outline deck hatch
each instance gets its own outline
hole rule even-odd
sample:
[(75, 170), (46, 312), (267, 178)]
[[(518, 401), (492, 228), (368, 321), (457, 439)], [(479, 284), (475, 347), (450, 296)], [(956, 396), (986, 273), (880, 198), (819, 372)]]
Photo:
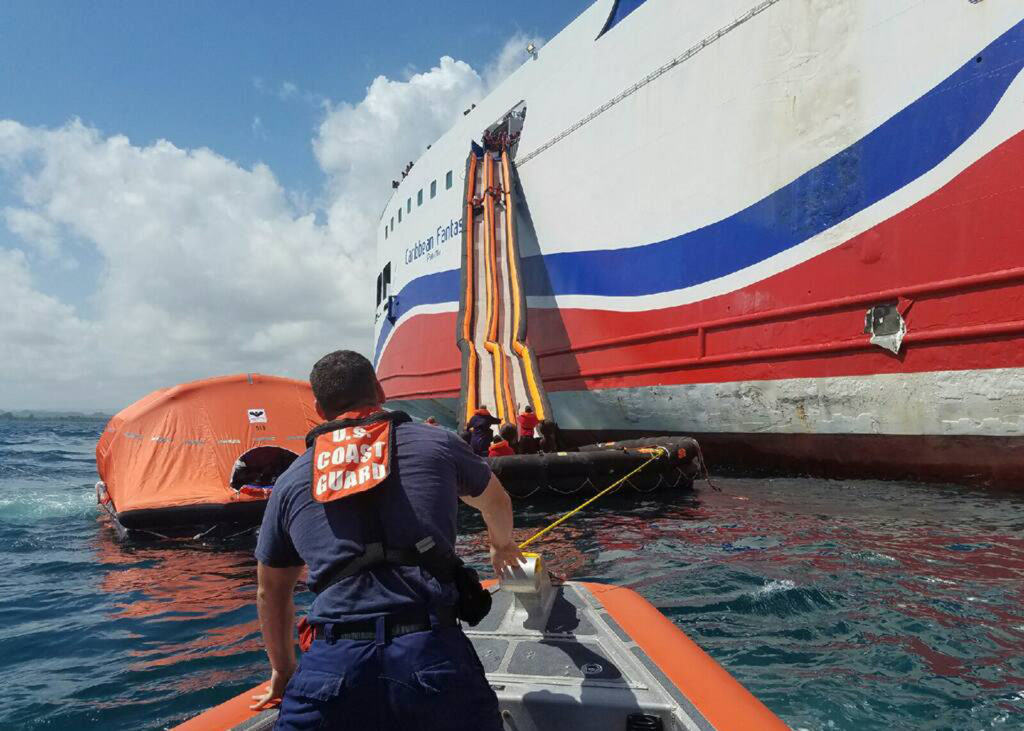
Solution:
[(514, 650), (508, 666), (508, 674), (547, 677), (558, 677), (623, 682), (621, 671), (612, 659), (608, 657), (596, 643), (575, 641), (543, 640), (543, 641), (521, 641)]
[(493, 673), (497, 671), (508, 650), (509, 641), (504, 639), (479, 637), (472, 637), (472, 643), (483, 666), (485, 673)]

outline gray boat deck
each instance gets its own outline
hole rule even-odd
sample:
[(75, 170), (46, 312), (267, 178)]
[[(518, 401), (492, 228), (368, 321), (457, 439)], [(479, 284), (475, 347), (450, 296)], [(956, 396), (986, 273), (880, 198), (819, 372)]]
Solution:
[(554, 598), (542, 627), (534, 627), (534, 619), (508, 590), (496, 592), (491, 612), (477, 627), (466, 630), (480, 657), (489, 680), (498, 696), (507, 731), (541, 731), (547, 729), (586, 729), (590, 731), (623, 731), (631, 714), (643, 714), (660, 719), (664, 730), (710, 731), (714, 728), (682, 693), (669, 682), (642, 649), (638, 647), (583, 585), (572, 582), (552, 587)]

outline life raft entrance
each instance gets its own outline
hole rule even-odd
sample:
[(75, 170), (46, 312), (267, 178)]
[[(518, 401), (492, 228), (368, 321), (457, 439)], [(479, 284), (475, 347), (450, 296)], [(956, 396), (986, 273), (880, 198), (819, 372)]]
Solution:
[(514, 423), (518, 412), (530, 404), (539, 419), (553, 418), (536, 359), (527, 339), (528, 310), (523, 285), (517, 234), (516, 191), (521, 191), (510, 152), (519, 136), (497, 128), (484, 133), (484, 148), (474, 143), (467, 159), (463, 231), (462, 282), (457, 337), (462, 356), (462, 377), (458, 418), (461, 429), (477, 409), (486, 405), (501, 422)]

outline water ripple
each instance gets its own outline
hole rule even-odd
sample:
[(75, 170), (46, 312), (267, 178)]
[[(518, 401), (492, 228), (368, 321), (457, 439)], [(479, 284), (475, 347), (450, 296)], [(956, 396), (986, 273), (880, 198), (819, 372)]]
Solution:
[[(556, 575), (628, 585), (649, 599), (795, 729), (924, 728), (933, 729), (1014, 728), (1024, 710), (1024, 499), (959, 489), (885, 483), (802, 480), (720, 480), (723, 491), (649, 498), (627, 493), (612, 495), (572, 520), (539, 545)], [(0, 607), (0, 684), (0, 727), (35, 729), (162, 729), (252, 686), (268, 672), (255, 620), (252, 542), (207, 546), (120, 546), (97, 514), (93, 492), (93, 448), (103, 424), (0, 422)], [(517, 521), (523, 538), (575, 503), (564, 500), (517, 504)], [(461, 514), (462, 551), (481, 568), (487, 556), (480, 518)], [(304, 607), (309, 593), (296, 595)]]

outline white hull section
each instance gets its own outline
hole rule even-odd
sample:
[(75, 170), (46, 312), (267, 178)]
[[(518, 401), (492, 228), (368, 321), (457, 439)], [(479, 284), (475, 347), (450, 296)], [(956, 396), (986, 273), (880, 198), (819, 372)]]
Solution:
[[(874, 435), (1024, 437), (1024, 369), (1000, 369), (734, 382), (580, 391), (550, 392), (549, 397), (564, 430), (589, 430), (599, 423), (602, 431), (625, 431), (701, 433), (869, 434)], [(390, 407), (403, 409), (422, 418), (430, 415), (454, 424), (456, 398), (389, 402)]]
[(564, 429), (586, 429), (598, 419), (607, 430), (750, 433), (1024, 436), (1024, 369), (997, 369), (980, 371), (955, 371), (718, 383), (550, 393), (550, 398)]

